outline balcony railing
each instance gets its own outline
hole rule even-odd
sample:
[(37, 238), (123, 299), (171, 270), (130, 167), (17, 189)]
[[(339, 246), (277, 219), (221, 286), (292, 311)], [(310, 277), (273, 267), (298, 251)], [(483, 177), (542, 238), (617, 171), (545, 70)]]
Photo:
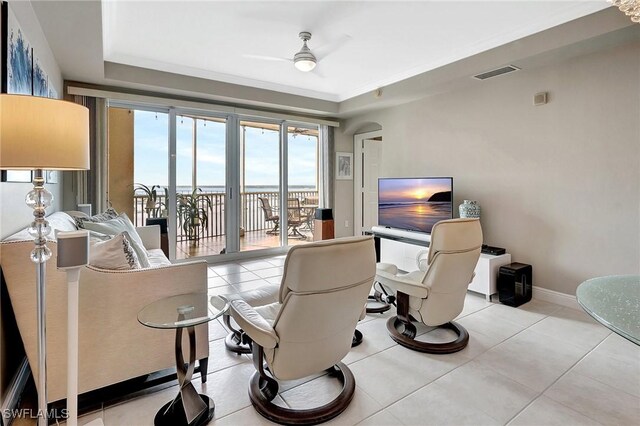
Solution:
[[(277, 212), (279, 192), (243, 192), (240, 199), (241, 217), (240, 226), (246, 231), (253, 231), (268, 230), (273, 228), (273, 224), (265, 222), (265, 216), (258, 197), (266, 197)], [(215, 192), (217, 193), (198, 193), (202, 196), (198, 206), (206, 209), (208, 218), (206, 226), (199, 225), (198, 238), (216, 237), (225, 235), (225, 211), (226, 193)], [(134, 209), (134, 226), (141, 226), (145, 224), (147, 218), (161, 215), (160, 208), (153, 210), (146, 209), (146, 195), (134, 195), (133, 199)], [(306, 198), (318, 198), (318, 191), (292, 191), (288, 193), (288, 198), (297, 198), (302, 201)], [(184, 232), (183, 225), (178, 217), (178, 230), (177, 241), (186, 241), (190, 237)], [(166, 206), (168, 200), (162, 195), (158, 194), (157, 205)]]

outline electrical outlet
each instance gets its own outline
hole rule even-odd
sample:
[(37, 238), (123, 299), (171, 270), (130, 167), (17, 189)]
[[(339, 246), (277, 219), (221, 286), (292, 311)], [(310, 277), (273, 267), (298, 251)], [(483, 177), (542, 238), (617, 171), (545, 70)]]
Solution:
[(345, 226), (344, 224), (345, 228), (347, 228), (349, 227), (349, 221), (347, 220), (345, 220)]

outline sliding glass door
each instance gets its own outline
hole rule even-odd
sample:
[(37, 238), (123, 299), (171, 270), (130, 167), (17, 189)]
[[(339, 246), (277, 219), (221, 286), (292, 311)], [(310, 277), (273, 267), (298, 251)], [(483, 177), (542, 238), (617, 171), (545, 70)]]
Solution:
[(282, 246), (281, 231), (282, 222), (279, 211), (281, 203), (280, 188), (280, 124), (246, 120), (240, 121), (239, 141), (240, 145), (238, 169), (239, 175), (240, 213), (238, 218), (239, 226), (240, 248), (242, 252), (278, 247)]
[(310, 127), (287, 125), (287, 141), (288, 187), (287, 196), (289, 224), (288, 237), (289, 246), (312, 241), (313, 237), (313, 220), (315, 211), (319, 204), (318, 183), (319, 158), (318, 141), (318, 129)]
[(317, 127), (282, 121), (251, 118), (229, 113), (217, 115), (193, 110), (112, 104), (109, 110), (109, 170), (108, 199), (117, 210), (127, 212), (137, 226), (145, 225), (148, 219), (167, 218), (169, 254), (173, 261), (202, 256), (214, 261), (213, 256), (239, 257), (241, 253), (254, 252), (275, 253), (287, 246), (312, 241), (314, 212), (319, 203), (318, 183), (321, 176)]
[(226, 246), (226, 231), (225, 208), (227, 204), (226, 189), (226, 119), (190, 114), (181, 114), (176, 116), (176, 150), (175, 154), (176, 210), (176, 259), (207, 256), (224, 253)]

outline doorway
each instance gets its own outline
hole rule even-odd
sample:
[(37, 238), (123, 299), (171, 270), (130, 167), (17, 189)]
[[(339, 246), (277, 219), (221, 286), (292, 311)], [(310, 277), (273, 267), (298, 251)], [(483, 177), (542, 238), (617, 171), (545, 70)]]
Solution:
[(378, 179), (380, 176), (380, 169), (382, 146), (382, 130), (370, 132), (354, 135), (354, 164), (355, 168), (354, 185), (354, 235), (362, 235), (363, 231), (369, 230), (374, 226), (378, 224)]

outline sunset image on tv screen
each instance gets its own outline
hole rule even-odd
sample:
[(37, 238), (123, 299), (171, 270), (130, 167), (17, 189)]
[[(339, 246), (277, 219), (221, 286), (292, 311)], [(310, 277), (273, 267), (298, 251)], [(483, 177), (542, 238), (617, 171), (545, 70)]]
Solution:
[(433, 226), (438, 221), (452, 218), (452, 178), (406, 178), (388, 179), (380, 178), (379, 183), (378, 202), (378, 222), (380, 226), (430, 233)]

